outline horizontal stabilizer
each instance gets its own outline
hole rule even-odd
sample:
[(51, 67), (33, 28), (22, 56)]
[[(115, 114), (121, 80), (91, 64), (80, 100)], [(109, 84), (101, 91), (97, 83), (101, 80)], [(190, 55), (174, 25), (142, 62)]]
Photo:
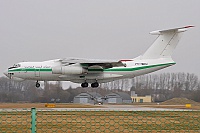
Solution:
[(188, 28), (195, 27), (190, 25), (191, 26), (186, 26), (178, 28), (169, 29), (163, 30), (159, 30), (150, 32), (150, 34), (157, 35), (158, 35), (157, 39), (154, 42), (147, 50), (142, 56), (143, 59), (151, 59), (162, 58), (166, 58), (171, 57), (172, 54), (179, 41), (181, 38), (182, 33), (185, 31), (187, 31)]
[(150, 32), (150, 34), (155, 35), (159, 35), (165, 32), (174, 32), (172, 31), (176, 32), (174, 31), (181, 32), (187, 31), (188, 27), (189, 28), (195, 27), (191, 25), (189, 26), (182, 27), (169, 29), (163, 30), (159, 30)]

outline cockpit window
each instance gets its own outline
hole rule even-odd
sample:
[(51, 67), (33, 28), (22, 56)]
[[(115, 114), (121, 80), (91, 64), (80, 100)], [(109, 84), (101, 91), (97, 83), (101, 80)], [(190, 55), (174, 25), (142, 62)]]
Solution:
[(20, 64), (14, 64), (13, 66), (17, 68), (21, 66)]
[(9, 69), (21, 67), (21, 65), (19, 64), (14, 64), (13, 66), (9, 68)]

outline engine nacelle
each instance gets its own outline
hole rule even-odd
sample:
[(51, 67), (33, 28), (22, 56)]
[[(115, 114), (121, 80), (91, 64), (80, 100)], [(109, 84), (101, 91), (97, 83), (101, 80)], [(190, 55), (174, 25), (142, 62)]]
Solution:
[(73, 65), (69, 66), (57, 66), (52, 68), (52, 73), (55, 74), (62, 74), (64, 75), (67, 74), (65, 75), (70, 74), (81, 74), (88, 73), (86, 72), (88, 71), (80, 66), (76, 66)]

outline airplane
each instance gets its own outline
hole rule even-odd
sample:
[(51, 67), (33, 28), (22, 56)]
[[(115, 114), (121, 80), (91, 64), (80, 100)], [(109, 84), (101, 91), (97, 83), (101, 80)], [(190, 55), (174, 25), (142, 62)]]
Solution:
[(111, 81), (128, 78), (134, 78), (134, 77), (146, 74), (168, 67), (177, 64), (173, 60), (171, 56), (180, 39), (183, 32), (188, 31), (186, 30), (195, 26), (188, 25), (190, 26), (184, 26), (184, 27), (153, 31), (149, 33), (153, 35), (158, 35), (158, 36), (151, 46), (141, 55), (135, 58), (131, 59), (109, 60), (90, 59), (78, 58), (64, 58), (39, 62), (22, 62), (15, 64), (7, 69), (4, 73), (9, 79), (20, 81), (27, 80), (36, 80), (36, 88), (40, 87), (39, 81), (70, 81), (76, 83), (81, 83), (81, 87), (88, 87), (91, 83), (91, 87), (95, 88), (99, 86), (99, 83), (111, 82)]

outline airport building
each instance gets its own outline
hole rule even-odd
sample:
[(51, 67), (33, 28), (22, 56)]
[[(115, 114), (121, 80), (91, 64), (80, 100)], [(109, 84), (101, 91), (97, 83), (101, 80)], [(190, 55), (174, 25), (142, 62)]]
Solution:
[(94, 92), (83, 92), (85, 93), (80, 93), (80, 94), (74, 97), (74, 103), (78, 103), (87, 104), (87, 103), (92, 104), (97, 104), (102, 103), (100, 104), (107, 103), (114, 103), (118, 104), (125, 103), (132, 103), (132, 99), (131, 99), (130, 95), (124, 92), (115, 92), (108, 94), (103, 97), (98, 93)]
[(128, 94), (124, 92), (114, 92), (112, 93), (111, 93), (107, 95), (103, 98), (105, 98), (105, 101), (103, 102), (108, 103), (115, 103), (119, 104), (124, 103), (131, 103), (132, 101), (132, 100), (129, 94)]
[(135, 91), (131, 91), (131, 98), (133, 103), (136, 102), (143, 103), (144, 102), (148, 102), (148, 103), (152, 102), (152, 98), (151, 95), (141, 96), (137, 96), (137, 94), (135, 94)]
[(98, 100), (100, 102), (103, 100), (101, 99), (102, 97), (99, 93), (93, 92), (84, 92), (86, 93), (81, 93), (78, 95), (74, 97), (74, 101), (72, 102), (76, 103), (80, 103), (85, 104), (89, 103), (90, 104), (95, 104)]

